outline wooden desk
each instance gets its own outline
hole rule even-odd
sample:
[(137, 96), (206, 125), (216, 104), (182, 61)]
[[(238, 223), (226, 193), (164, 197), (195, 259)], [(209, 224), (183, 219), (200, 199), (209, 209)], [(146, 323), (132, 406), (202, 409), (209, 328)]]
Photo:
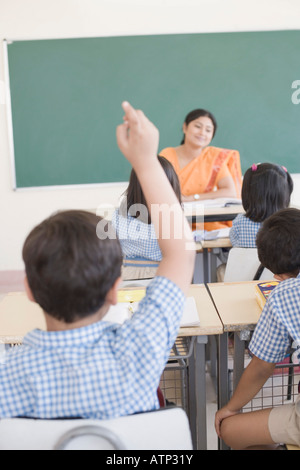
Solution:
[(202, 249), (206, 249), (223, 248), (228, 248), (232, 247), (231, 241), (230, 241), (229, 237), (224, 237), (226, 238), (218, 238), (211, 240), (203, 240), (201, 243)]
[(220, 249), (225, 248), (231, 248), (232, 246), (229, 237), (224, 238), (219, 238), (212, 240), (205, 240), (201, 242), (201, 246), (203, 255), (203, 283), (216, 282), (217, 280), (217, 256)]
[(207, 286), (212, 296), (224, 328), (224, 332), (234, 331), (253, 330), (256, 325), (261, 313), (261, 309), (258, 304), (255, 297), (255, 285), (262, 281), (244, 281), (246, 282), (209, 283)]
[[(254, 330), (261, 313), (261, 309), (258, 304), (255, 297), (255, 286), (259, 281), (248, 281), (244, 282), (222, 283), (209, 283), (207, 286), (223, 325), (224, 331), (223, 335), (218, 335), (218, 407), (219, 409), (228, 403), (229, 399), (228, 355), (228, 332), (234, 332), (234, 355), (233, 378), (233, 389), (235, 389), (240, 379), (244, 369), (244, 359), (245, 341), (250, 340), (250, 332)], [(221, 449), (227, 449), (226, 445), (221, 441), (218, 442)]]
[(22, 343), (24, 336), (31, 330), (36, 328), (44, 330), (46, 329), (45, 319), (41, 309), (37, 304), (30, 301), (28, 299), (25, 292), (12, 292), (8, 293), (0, 293), (0, 344), (17, 344)]
[[(220, 335), (224, 332), (222, 324), (205, 286), (193, 284), (190, 288), (188, 295), (195, 298), (199, 316), (200, 324), (199, 326), (180, 328), (178, 336), (186, 336), (195, 337), (193, 354), (190, 362), (189, 375), (190, 405), (190, 421), (195, 449), (206, 449), (207, 445), (206, 414), (206, 392), (205, 347), (208, 335)], [(7, 295), (3, 294), (0, 297), (0, 344), (7, 343), (13, 344), (17, 343), (21, 343), (26, 333), (35, 328), (46, 329), (44, 317), (41, 308), (36, 304), (28, 300), (24, 292), (15, 292)], [(137, 286), (133, 288), (126, 288), (136, 290)]]
[(239, 204), (234, 204), (230, 206), (226, 207), (212, 207), (204, 205), (202, 213), (198, 213), (202, 211), (197, 210), (197, 208), (192, 206), (191, 208), (185, 211), (187, 220), (192, 223), (201, 222), (231, 221), (239, 214), (245, 212), (243, 206)]
[[(42, 310), (37, 304), (28, 300), (25, 292), (0, 293), (0, 343), (9, 344), (21, 343), (25, 335), (34, 328), (38, 328), (44, 330), (46, 329), (46, 325)], [(180, 328), (179, 332), (179, 336), (193, 336), (223, 334), (223, 328), (222, 324), (207, 292), (204, 285), (200, 285), (192, 284), (190, 288), (188, 296), (194, 296), (199, 314), (200, 326), (184, 327)], [(127, 288), (127, 290), (137, 290), (137, 287)]]

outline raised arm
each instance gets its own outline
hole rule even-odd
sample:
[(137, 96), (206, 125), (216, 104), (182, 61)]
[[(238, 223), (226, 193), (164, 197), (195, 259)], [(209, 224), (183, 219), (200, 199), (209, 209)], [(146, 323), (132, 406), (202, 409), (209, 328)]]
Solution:
[(156, 128), (140, 110), (135, 110), (128, 102), (122, 104), (125, 114), (123, 123), (117, 127), (117, 141), (120, 149), (135, 170), (151, 213), (151, 218), (163, 257), (156, 275), (165, 276), (174, 282), (186, 293), (191, 281), (194, 267), (195, 252), (192, 234), (177, 198), (157, 158), (159, 133)]

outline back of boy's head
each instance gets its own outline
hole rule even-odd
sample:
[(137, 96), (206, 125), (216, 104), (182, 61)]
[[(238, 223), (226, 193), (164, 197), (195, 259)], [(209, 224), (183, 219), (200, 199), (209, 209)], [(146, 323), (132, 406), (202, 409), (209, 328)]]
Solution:
[(26, 239), (23, 248), (23, 257), (28, 283), (35, 300), (45, 312), (59, 320), (69, 323), (88, 316), (98, 311), (104, 303), (107, 293), (121, 273), (122, 251), (118, 240), (108, 238), (103, 231), (103, 237), (99, 233), (99, 222), (101, 218), (89, 212), (83, 211), (72, 210), (63, 211), (49, 217), (33, 229)]
[[(120, 208), (122, 215), (126, 216), (128, 212), (131, 216), (131, 208), (133, 208), (132, 214), (135, 218), (136, 214), (136, 208), (132, 206), (136, 204), (140, 204), (147, 207), (146, 201), (140, 184), (138, 180), (137, 176), (134, 170), (132, 170), (130, 175), (129, 184), (126, 193), (127, 200), (126, 203), (126, 207), (121, 206)], [(158, 159), (173, 189), (180, 203), (181, 203), (181, 194), (180, 183), (177, 175), (172, 164), (164, 157), (158, 155)], [(148, 220), (143, 222), (151, 224), (151, 220), (149, 212), (148, 213)]]
[(258, 257), (263, 266), (270, 270), (274, 274), (289, 274), (292, 278), (298, 275), (300, 268), (300, 210), (293, 208), (287, 208), (279, 211), (268, 218), (263, 222), (262, 226), (257, 235), (256, 239), (256, 243), (258, 251)]
[(278, 210), (283, 209), (288, 207), (290, 202), (290, 197), (293, 190), (293, 182), (291, 177), (286, 168), (276, 164), (270, 163), (262, 163), (260, 164), (253, 164), (245, 173), (243, 178), (242, 193), (242, 201), (245, 212), (245, 216), (256, 222), (261, 222)]

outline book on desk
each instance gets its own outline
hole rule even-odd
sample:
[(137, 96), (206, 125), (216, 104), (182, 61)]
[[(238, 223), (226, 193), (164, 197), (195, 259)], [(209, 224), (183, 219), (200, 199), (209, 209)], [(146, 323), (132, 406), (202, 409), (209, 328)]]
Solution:
[(269, 296), (274, 289), (279, 283), (279, 281), (270, 281), (266, 282), (261, 282), (255, 285), (255, 293), (256, 299), (262, 310)]
[(203, 229), (204, 230), (195, 230), (191, 233), (193, 233), (193, 237), (195, 242), (198, 243), (202, 241), (216, 240), (222, 238), (229, 238), (229, 236), (230, 226), (225, 228), (208, 231)]
[[(140, 301), (145, 295), (145, 290), (141, 289), (137, 289), (133, 290), (120, 290), (118, 293), (118, 304), (111, 306), (107, 314), (103, 318), (104, 321), (109, 321), (122, 324), (125, 320), (130, 319), (137, 309)], [(184, 309), (180, 324), (180, 327), (186, 327), (199, 326), (200, 324), (199, 317), (194, 297), (186, 297)]]

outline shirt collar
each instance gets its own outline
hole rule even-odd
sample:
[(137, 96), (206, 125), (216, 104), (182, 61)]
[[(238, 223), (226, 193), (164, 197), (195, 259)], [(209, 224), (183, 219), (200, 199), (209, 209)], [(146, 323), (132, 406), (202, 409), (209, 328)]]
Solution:
[(97, 342), (105, 334), (110, 330), (113, 331), (120, 327), (120, 325), (111, 323), (101, 320), (100, 321), (84, 327), (60, 331), (46, 331), (35, 329), (28, 333), (23, 340), (23, 344), (32, 347), (50, 347), (48, 348), (75, 346)]

